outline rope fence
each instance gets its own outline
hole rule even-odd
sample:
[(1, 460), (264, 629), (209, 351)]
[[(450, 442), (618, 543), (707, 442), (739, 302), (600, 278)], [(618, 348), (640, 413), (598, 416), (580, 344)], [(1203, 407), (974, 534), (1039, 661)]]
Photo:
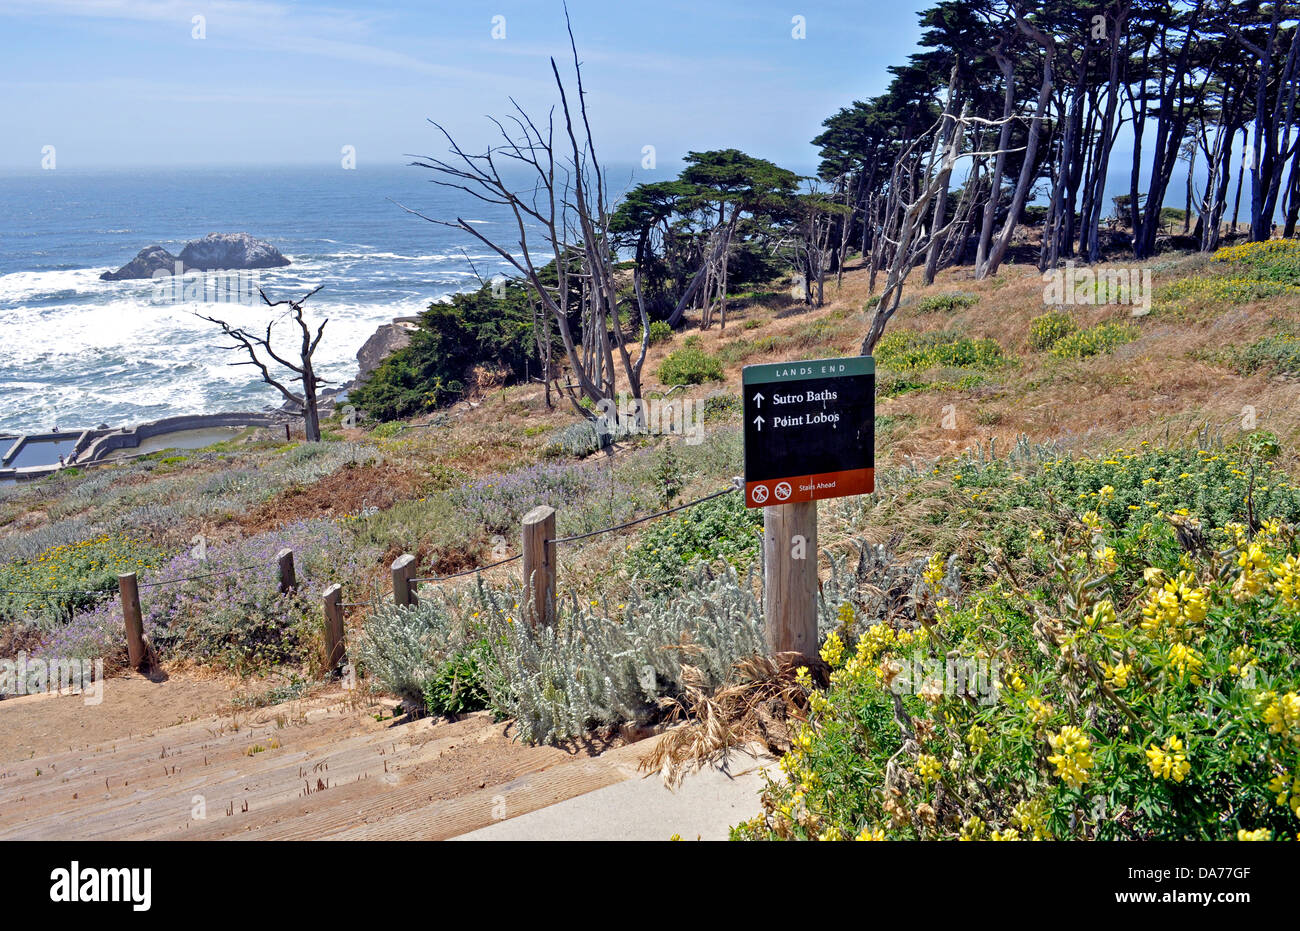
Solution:
[(683, 511), (703, 503), (743, 489), (743, 479), (736, 477), (729, 486), (687, 502), (600, 529), (559, 537), (555, 532), (556, 510), (548, 506), (538, 506), (524, 516), (521, 529), (521, 553), (485, 565), (445, 575), (420, 577), (415, 575), (415, 556), (403, 553), (391, 566), (394, 604), (413, 607), (419, 603), (417, 589), (422, 584), (446, 581), (472, 575), (522, 560), (524, 588), (533, 595), (525, 613), (533, 624), (546, 623), (555, 616), (556, 566), (555, 548), (558, 544), (571, 543), (632, 527), (671, 514)]
[[(183, 583), (250, 571), (259, 568), (256, 564), (192, 576), (179, 578), (137, 583), (139, 588), (151, 588)], [(104, 589), (84, 590), (56, 589), (38, 590), (0, 590), (0, 595), (58, 596), (63, 595), (98, 595), (105, 594)]]
[(589, 532), (551, 539), (545, 542), (552, 543), (568, 543), (631, 527), (669, 514), (695, 506), (706, 501), (714, 499), (738, 490), (739, 486), (734, 484), (726, 488), (686, 503), (657, 512), (616, 525)]
[(496, 567), (514, 562), (522, 558), (522, 553), (514, 556), (485, 565), (447, 575), (426, 577), (413, 577), (408, 580), (413, 583), (424, 583), (445, 581), (488, 570)]
[[(564, 536), (555, 535), (555, 508), (539, 505), (522, 518), (521, 553), (483, 565), (445, 575), (416, 577), (416, 558), (405, 553), (391, 564), (393, 603), (399, 606), (418, 605), (417, 586), (453, 580), (522, 561), (524, 586), (534, 594), (525, 616), (534, 624), (546, 623), (555, 617), (556, 569), (555, 547), (622, 530), (682, 511), (742, 489), (743, 480), (736, 477), (729, 486), (684, 503), (597, 530)], [(140, 590), (180, 584), (249, 572), (263, 567), (254, 564), (170, 579), (140, 582), (135, 572), (119, 574), (118, 581), (130, 665), (145, 672), (156, 663), (156, 654), (144, 634)], [(381, 596), (369, 601), (343, 602), (341, 584), (334, 583), (321, 594), (328, 670), (338, 671), (345, 657), (343, 612), (345, 608), (376, 607)], [(285, 548), (274, 557), (281, 593), (297, 592), (298, 584), (293, 550)], [(0, 595), (44, 597), (105, 595), (105, 590), (56, 589), (48, 590), (0, 590)]]

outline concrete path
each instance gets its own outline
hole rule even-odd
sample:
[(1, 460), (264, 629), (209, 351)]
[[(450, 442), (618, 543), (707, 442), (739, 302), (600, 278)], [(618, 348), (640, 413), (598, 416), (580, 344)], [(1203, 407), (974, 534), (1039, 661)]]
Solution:
[(764, 783), (759, 771), (766, 766), (775, 778), (779, 773), (773, 760), (735, 751), (729, 755), (725, 768), (715, 765), (687, 775), (676, 792), (669, 791), (658, 776), (639, 776), (460, 835), (454, 840), (669, 840), (675, 833), (685, 840), (727, 840), (730, 827), (759, 813), (759, 795)]

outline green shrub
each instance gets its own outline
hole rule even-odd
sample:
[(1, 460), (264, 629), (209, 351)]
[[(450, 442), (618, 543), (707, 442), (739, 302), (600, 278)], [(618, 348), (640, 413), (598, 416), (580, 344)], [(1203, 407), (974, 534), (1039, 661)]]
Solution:
[(652, 345), (670, 340), (673, 335), (673, 330), (666, 321), (660, 320), (656, 320), (650, 322), (649, 331), (649, 341)]
[(1032, 350), (1045, 351), (1050, 349), (1062, 339), (1077, 330), (1077, 326), (1069, 313), (1050, 311), (1031, 319), (1029, 341)]
[(389, 421), (378, 424), (371, 432), (371, 435), (376, 438), (381, 439), (391, 438), (401, 433), (405, 425), (399, 422), (393, 421)]
[(658, 373), (659, 380), (666, 385), (689, 384), (701, 384), (708, 381), (722, 381), (724, 376), (721, 360), (705, 351), (695, 344), (689, 344), (669, 354), (660, 366)]
[(505, 370), (511, 377), (522, 377), (537, 352), (529, 287), (512, 279), (496, 295), (490, 283), (473, 292), (454, 294), (449, 302), (433, 302), (419, 316), (419, 323), (407, 346), (392, 353), (349, 394), (349, 401), (376, 421), (388, 421), (412, 416), (457, 400), (465, 390), (473, 369), (482, 364)]
[(989, 338), (972, 338), (953, 333), (921, 333), (905, 331), (884, 336), (878, 343), (873, 354), (879, 365), (898, 371), (922, 370), (937, 366), (962, 367), (986, 370), (995, 369), (1009, 362), (997, 341)]
[(1189, 300), (1236, 305), (1277, 296), (1300, 294), (1300, 239), (1283, 239), (1243, 243), (1218, 249), (1212, 256), (1213, 262), (1198, 273), (1181, 278), (1161, 288), (1156, 297), (1161, 310), (1180, 311)]
[(925, 313), (942, 312), (951, 313), (964, 308), (973, 306), (979, 303), (979, 296), (961, 292), (955, 292), (928, 296), (922, 299), (916, 304), (917, 313)]
[(1300, 239), (1277, 239), (1260, 242), (1251, 242), (1221, 248), (1215, 252), (1213, 257), (1216, 261), (1242, 266), (1249, 270), (1253, 277), (1263, 281), (1271, 281), (1295, 287), (1300, 286)]
[(934, 556), (919, 576), (881, 562), (873, 547), (844, 561), (834, 560), (819, 611), (823, 658), (834, 668), (828, 690), (818, 691), (806, 680), (813, 712), (780, 765), (787, 778), (764, 789), (763, 814), (732, 829), (737, 838), (991, 839), (1249, 839), (1294, 837), (1300, 827), (1300, 595), (1300, 493), (1267, 460), (1278, 453), (1273, 437), (1259, 432), (1227, 450), (1123, 448), (1104, 458), (975, 459), (954, 463), (953, 485), (985, 514), (1005, 514), (992, 539), (1007, 557), (1020, 548), (1010, 533), (1027, 525), (1028, 553), (986, 576), (981, 550), (979, 585), (964, 591), (949, 559)]
[(1085, 330), (1076, 331), (1058, 340), (1050, 350), (1052, 355), (1061, 358), (1080, 359), (1111, 351), (1118, 346), (1136, 340), (1140, 334), (1140, 330), (1135, 325), (1123, 323), (1106, 322)]
[(916, 597), (916, 612), (926, 623), (862, 621), (852, 599), (842, 602), (840, 630), (829, 634), (821, 652), (833, 669), (829, 690), (812, 697), (813, 714), (780, 764), (787, 781), (767, 785), (762, 815), (733, 829), (733, 836), (749, 838), (1184, 840), (1289, 838), (1300, 828), (1300, 671), (1296, 638), (1299, 555), (1292, 529), (1270, 524), (1253, 538), (1242, 524), (1224, 528), (1227, 566), (1213, 552), (1181, 550), (1168, 524), (1150, 525), (1164, 543), (1155, 561), (1134, 558), (1111, 529), (1096, 521), (1073, 525), (1041, 544), (1059, 568), (1042, 586), (1023, 592), (1004, 578), (954, 601), (927, 575)]
[(724, 420), (735, 414), (740, 413), (743, 409), (741, 398), (737, 395), (720, 392), (709, 395), (704, 402), (703, 416), (706, 421)]
[(1300, 373), (1300, 339), (1290, 334), (1276, 334), (1262, 339), (1248, 347), (1234, 353), (1235, 368), (1242, 374), (1252, 374), (1258, 372), (1269, 374), (1293, 374)]
[(627, 567), (632, 576), (648, 583), (656, 592), (677, 586), (688, 568), (699, 563), (714, 565), (724, 562), (738, 568), (746, 566), (757, 554), (762, 523), (762, 510), (746, 508), (741, 494), (728, 494), (699, 504), (685, 512), (662, 519), (646, 530), (628, 554)]
[(481, 638), (472, 644), (453, 653), (424, 684), (423, 695), (426, 712), (432, 715), (456, 715), (488, 708), (490, 699), (485, 683), (485, 666), (494, 660), (487, 638)]
[[(161, 564), (165, 558), (164, 552), (150, 542), (122, 534), (101, 534), (75, 543), (55, 545), (30, 559), (0, 565), (0, 621), (35, 620), (50, 622), (66, 619), (76, 611), (92, 606), (105, 595), (117, 590), (119, 574), (144, 570)], [(6, 590), (23, 594), (5, 594)]]

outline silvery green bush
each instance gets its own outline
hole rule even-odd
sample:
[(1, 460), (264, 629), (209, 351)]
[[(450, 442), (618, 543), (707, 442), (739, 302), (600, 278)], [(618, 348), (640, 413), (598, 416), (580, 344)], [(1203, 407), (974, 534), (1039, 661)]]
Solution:
[(495, 661), (484, 673), (493, 707), (516, 719), (520, 738), (530, 742), (552, 743), (579, 735), (601, 725), (646, 719), (661, 696), (679, 694), (683, 686), (683, 664), (699, 669), (705, 686), (721, 685), (735, 661), (764, 649), (762, 614), (751, 579), (743, 583), (733, 570), (717, 578), (698, 573), (678, 592), (655, 598), (630, 597), (629, 603), (612, 608), (599, 602), (580, 603), (573, 597), (555, 625), (534, 627), (520, 619), (516, 595), (480, 587), (477, 594)]
[(380, 606), (369, 619), (358, 644), (357, 657), (362, 666), (388, 691), (418, 706), (424, 706), (423, 692), (425, 683), (432, 679), (445, 661), (470, 641), (468, 628), (446, 602), (423, 599), (417, 606), (400, 606), (390, 603)]

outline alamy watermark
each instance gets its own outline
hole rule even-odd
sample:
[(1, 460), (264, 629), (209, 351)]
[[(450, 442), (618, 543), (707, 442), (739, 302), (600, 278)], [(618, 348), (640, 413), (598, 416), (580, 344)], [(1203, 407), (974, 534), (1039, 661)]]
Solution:
[(1043, 274), (1044, 287), (1043, 300), (1045, 305), (1132, 305), (1132, 316), (1143, 316), (1150, 312), (1152, 295), (1152, 272), (1150, 267), (1127, 267), (1095, 269), (1085, 266), (1077, 267), (1073, 261), (1066, 261), (1064, 268), (1049, 270)]
[(888, 660), (890, 676), (888, 686), (893, 695), (914, 695), (933, 698), (944, 697), (960, 697), (972, 699), (983, 705), (992, 705), (998, 700), (1001, 665), (997, 658), (947, 658), (909, 658)]
[(258, 302), (261, 286), (259, 270), (212, 270), (186, 269), (178, 259), (172, 271), (158, 269), (153, 272), (151, 301), (156, 304), (203, 303), (235, 303), (251, 306)]
[(19, 696), (48, 693), (71, 694), (83, 694), (85, 705), (99, 705), (103, 699), (103, 660), (65, 657), (46, 659), (29, 657), (25, 651), (20, 651), (15, 658), (0, 659), (0, 696)]
[(621, 433), (625, 435), (676, 435), (684, 437), (687, 445), (699, 445), (704, 439), (703, 409), (704, 401), (696, 399), (682, 398), (676, 400), (631, 398), (627, 393), (620, 393), (617, 406), (613, 399), (605, 398), (596, 403), (596, 409), (601, 415), (596, 422), (602, 434)]

